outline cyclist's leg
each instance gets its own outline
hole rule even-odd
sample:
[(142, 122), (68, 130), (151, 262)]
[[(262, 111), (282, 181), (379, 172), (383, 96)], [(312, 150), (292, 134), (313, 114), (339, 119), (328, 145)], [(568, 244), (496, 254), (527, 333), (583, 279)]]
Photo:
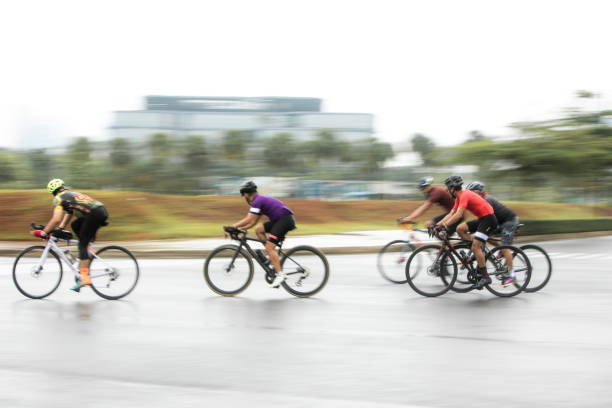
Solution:
[[(456, 227), (456, 231), (461, 238), (467, 241), (472, 241), (472, 235), (476, 230), (478, 224), (478, 220), (472, 220), (467, 222), (460, 222)], [(449, 237), (451, 234), (449, 226)]]
[(497, 227), (497, 220), (493, 214), (490, 214), (479, 219), (478, 224), (472, 245), (472, 251), (477, 261), (478, 268), (483, 277), (478, 283), (478, 285), (481, 289), (486, 283), (491, 283), (490, 279), (486, 270), (485, 259), (482, 247), (488, 239), (488, 234)]
[(101, 207), (92, 211), (91, 213), (84, 217), (80, 224), (79, 223), (80, 228), (77, 234), (79, 238), (79, 257), (80, 283), (70, 289), (77, 290), (86, 285), (91, 285), (91, 280), (89, 274), (89, 269), (90, 261), (88, 251), (88, 247), (95, 237), (98, 230), (106, 220), (106, 210)]
[(284, 240), (286, 233), (294, 229), (295, 229), (295, 223), (293, 215), (289, 214), (280, 218), (271, 226), (265, 246), (269, 256), (270, 261), (273, 266), (277, 276), (270, 286), (277, 287), (286, 278), (282, 272), (279, 258), (275, 248), (278, 244)]
[[(519, 221), (517, 216), (515, 218), (509, 221), (504, 222), (500, 227), (501, 231), (501, 245), (512, 245), (514, 234), (518, 226)], [(515, 278), (515, 274), (513, 266), (513, 255), (510, 250), (506, 248), (501, 251), (506, 261), (506, 264), (508, 268), (509, 275), (503, 282), (504, 286), (514, 282)]]
[(267, 238), (266, 232), (267, 233), (268, 233), (272, 224), (269, 220), (263, 224), (256, 225), (255, 232), (257, 236), (260, 240), (265, 242)]

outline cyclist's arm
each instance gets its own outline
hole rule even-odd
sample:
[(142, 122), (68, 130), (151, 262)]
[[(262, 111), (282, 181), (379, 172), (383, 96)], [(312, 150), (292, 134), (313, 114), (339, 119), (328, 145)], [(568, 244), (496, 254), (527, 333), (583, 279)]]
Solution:
[(49, 234), (50, 233), (55, 229), (62, 220), (64, 212), (62, 208), (60, 207), (54, 209), (52, 217), (47, 224), (44, 229), (45, 233)]
[(66, 225), (69, 223), (73, 216), (73, 214), (65, 213), (59, 225), (59, 228), (64, 229), (65, 229)]
[(248, 213), (246, 217), (234, 224), (233, 223), (233, 227), (246, 230), (250, 228), (255, 225), (258, 221), (260, 217), (261, 216), (256, 214), (250, 213)]
[(411, 222), (415, 219), (422, 215), (432, 204), (430, 201), (425, 201), (424, 203), (414, 210), (411, 214), (407, 216), (402, 218), (399, 223), (407, 223)]
[(452, 211), (440, 221), (436, 224), (446, 227), (455, 223), (460, 220), (463, 216), (466, 208), (462, 208), (460, 207), (455, 210)]

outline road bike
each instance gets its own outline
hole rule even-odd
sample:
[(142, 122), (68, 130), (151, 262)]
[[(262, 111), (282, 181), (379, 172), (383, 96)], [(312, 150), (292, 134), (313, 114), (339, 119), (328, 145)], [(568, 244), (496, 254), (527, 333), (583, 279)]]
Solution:
[[(47, 245), (37, 245), (26, 248), (17, 255), (13, 265), (13, 280), (17, 288), (23, 295), (33, 299), (40, 299), (51, 295), (60, 285), (63, 274), (63, 263), (72, 271), (76, 282), (80, 277), (79, 261), (72, 253), (70, 249), (61, 250), (57, 242), (66, 242), (67, 245), (78, 244), (69, 231), (56, 229), (49, 234)], [(138, 281), (140, 272), (137, 260), (131, 252), (125, 248), (115, 245), (109, 245), (95, 251), (91, 245), (88, 249), (90, 261), (90, 276), (92, 283), (91, 288), (100, 297), (111, 300), (123, 298), (133, 291)], [(43, 229), (44, 226), (31, 223), (31, 229)]]
[[(272, 284), (276, 273), (263, 251), (256, 251), (251, 248), (249, 241), (262, 242), (261, 240), (247, 236), (247, 231), (231, 227), (223, 227), (232, 239), (238, 241), (239, 245), (231, 244), (223, 245), (213, 250), (208, 256), (204, 264), (204, 278), (208, 286), (216, 293), (223, 296), (234, 296), (245, 290), (251, 283), (254, 273), (253, 259), (261, 266), (265, 273), (265, 281)], [(282, 242), (278, 242), (278, 250), (281, 267), (287, 278), (281, 285), (289, 293), (298, 297), (309, 297), (319, 292), (327, 283), (329, 276), (329, 267), (328, 262), (324, 254), (314, 247), (303, 245), (294, 247), (286, 251), (282, 249)]]
[[(552, 263), (550, 258), (546, 251), (540, 246), (533, 244), (527, 244), (518, 246), (528, 258), (531, 266), (531, 273), (528, 285), (522, 289), (524, 292), (531, 293), (541, 290), (549, 282), (552, 272)], [(469, 287), (469, 283), (464, 275), (467, 269), (460, 266), (457, 281), (452, 289), (461, 292)], [(467, 262), (475, 262), (471, 249), (471, 244), (467, 242), (462, 242), (455, 245), (455, 249), (466, 254)], [(515, 232), (515, 236), (520, 235), (520, 228), (525, 224), (518, 224)], [(500, 242), (496, 237), (492, 237), (490, 241), (494, 244)], [(489, 247), (485, 245), (483, 248), (485, 255), (489, 252)]]
[(377, 257), (377, 264), (378, 270), (382, 277), (390, 282), (398, 284), (402, 284), (407, 282), (406, 278), (405, 269), (406, 262), (411, 253), (417, 248), (423, 245), (416, 232), (422, 232), (426, 233), (428, 231), (422, 229), (414, 228), (414, 223), (399, 224), (401, 217), (397, 220), (400, 227), (408, 231), (408, 238), (403, 240), (399, 239), (391, 241), (381, 248)]
[[(471, 260), (466, 252), (460, 252), (451, 242), (444, 229), (433, 233), (443, 243), (426, 245), (416, 249), (410, 256), (407, 262), (405, 271), (407, 280), (412, 289), (423, 296), (430, 297), (439, 296), (452, 289), (457, 292), (465, 292), (475, 289), (483, 289), (476, 284), (482, 277), (479, 272), (475, 260)], [(522, 250), (513, 246), (500, 245), (490, 249), (485, 256), (485, 264), (491, 283), (485, 285), (488, 291), (500, 297), (508, 297), (517, 295), (527, 286), (531, 272), (531, 268), (529, 260)], [(505, 278), (509, 276), (509, 271), (501, 251), (506, 249), (510, 250), (513, 256), (514, 267), (517, 279), (515, 283), (505, 286), (501, 284)], [(462, 274), (458, 274), (461, 267)]]

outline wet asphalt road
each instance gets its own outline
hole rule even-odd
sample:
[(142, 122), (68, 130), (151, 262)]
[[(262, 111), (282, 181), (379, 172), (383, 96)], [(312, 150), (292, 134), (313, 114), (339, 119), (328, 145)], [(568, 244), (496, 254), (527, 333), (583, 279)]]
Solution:
[(28, 300), (17, 292), (10, 277), (12, 259), (0, 258), (0, 407), (106, 407), (295, 406), (358, 407), (421, 406), (425, 407), (608, 406), (612, 405), (612, 265), (611, 237), (541, 243), (553, 257), (553, 279), (543, 291), (501, 300), (486, 291), (429, 299), (418, 296), (406, 285), (390, 285), (377, 274), (375, 254), (329, 256), (332, 273), (328, 286), (314, 299), (297, 299), (282, 290), (267, 289), (261, 270), (240, 298), (217, 297), (204, 283), (201, 272), (203, 261), (141, 259), (142, 276), (138, 288), (124, 301), (104, 301), (88, 290), (80, 294), (69, 292), (70, 280), (66, 277), (57, 292), (45, 300)]

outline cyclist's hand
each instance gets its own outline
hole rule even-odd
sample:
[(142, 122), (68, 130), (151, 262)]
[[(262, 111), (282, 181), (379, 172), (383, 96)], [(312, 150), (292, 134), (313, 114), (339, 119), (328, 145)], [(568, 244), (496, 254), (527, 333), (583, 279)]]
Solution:
[(397, 223), (400, 224), (411, 224), (415, 223), (409, 218), (404, 216), (397, 218)]
[(38, 237), (42, 239), (48, 239), (48, 234), (43, 230), (34, 230), (30, 232), (32, 235)]

